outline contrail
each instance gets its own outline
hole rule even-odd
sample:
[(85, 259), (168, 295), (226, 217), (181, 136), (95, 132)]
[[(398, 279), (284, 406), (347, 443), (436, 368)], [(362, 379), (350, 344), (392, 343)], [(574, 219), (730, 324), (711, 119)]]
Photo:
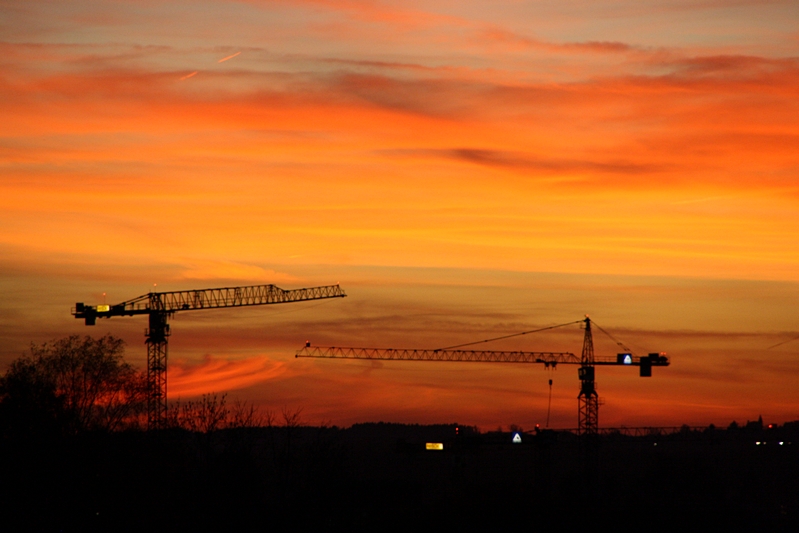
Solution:
[(217, 61), (220, 63), (231, 59), (241, 54), (241, 51), (240, 51), (233, 54)]
[(180, 80), (184, 80), (192, 77), (199, 73), (197, 72), (199, 71), (195, 71), (191, 73), (180, 78)]

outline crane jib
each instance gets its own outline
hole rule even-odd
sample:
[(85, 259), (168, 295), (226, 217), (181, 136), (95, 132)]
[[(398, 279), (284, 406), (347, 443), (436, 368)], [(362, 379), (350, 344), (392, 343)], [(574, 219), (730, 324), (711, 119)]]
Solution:
[[(318, 347), (306, 346), (295, 353), (295, 357), (340, 359), (418, 361), (459, 362), (493, 362), (516, 363), (535, 363), (553, 367), (559, 364), (583, 365), (581, 358), (570, 352), (487, 351), (469, 350), (401, 349), (338, 347)], [(619, 366), (669, 366), (668, 358), (660, 354), (650, 354), (646, 356), (625, 358), (626, 354), (620, 354), (614, 357), (596, 357), (591, 365), (604, 366), (608, 365)]]
[(547, 361), (558, 363), (579, 363), (579, 359), (574, 354), (566, 352), (544, 352), (498, 351), (452, 350), (412, 349), (347, 348), (343, 347), (313, 347), (308, 346), (296, 352), (295, 357), (382, 360), (461, 362), (494, 362), (517, 363), (541, 363)]
[(84, 318), (88, 326), (93, 324), (96, 318), (108, 318), (114, 316), (130, 316), (155, 312), (173, 313), (179, 311), (262, 305), (295, 302), (347, 296), (339, 285), (334, 285), (288, 290), (271, 285), (266, 285), (218, 288), (197, 290), (164, 292), (152, 292), (116, 305), (107, 305), (89, 306), (78, 302), (72, 313), (76, 318)]

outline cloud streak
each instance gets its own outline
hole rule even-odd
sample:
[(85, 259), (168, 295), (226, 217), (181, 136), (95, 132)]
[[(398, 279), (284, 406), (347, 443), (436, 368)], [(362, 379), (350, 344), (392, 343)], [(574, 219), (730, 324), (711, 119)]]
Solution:
[(651, 174), (674, 169), (621, 161), (611, 161), (607, 162), (589, 161), (565, 160), (538, 158), (525, 154), (496, 150), (465, 148), (452, 148), (454, 149), (436, 150), (415, 149), (387, 152), (387, 155), (395, 155), (401, 157), (426, 157), (451, 159), (491, 167), (497, 167), (513, 170), (546, 173), (568, 174), (578, 172), (592, 172), (622, 174)]
[(227, 61), (236, 57), (240, 55), (241, 53), (241, 51), (235, 53), (225, 57), (217, 61), (217, 63), (221, 63)]
[(200, 363), (193, 363), (179, 359), (170, 362), (168, 372), (169, 394), (172, 399), (198, 396), (213, 392), (225, 392), (253, 386), (276, 378), (285, 372), (285, 363), (271, 361), (265, 357), (251, 357), (243, 359), (233, 360), (206, 355)]

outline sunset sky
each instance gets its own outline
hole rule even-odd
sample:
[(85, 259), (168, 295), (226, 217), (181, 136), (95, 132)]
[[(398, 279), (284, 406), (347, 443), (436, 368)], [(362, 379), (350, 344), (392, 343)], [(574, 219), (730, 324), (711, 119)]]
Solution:
[[(307, 424), (383, 421), (531, 427), (546, 420), (549, 378), (553, 378), (551, 427), (577, 426), (577, 367), (439, 363), (332, 361), (293, 358), (306, 339), (317, 345), (431, 349), (578, 320), (587, 315), (638, 354), (665, 350), (673, 362), (644, 380), (631, 368), (599, 368), (600, 427), (727, 423), (758, 419), (780, 423), (799, 418), (799, 4), (796, 0), (706, 0), (356, 1), (9, 1), (0, 2), (0, 371), (30, 345), (73, 334), (116, 335), (127, 340), (127, 360), (142, 369), (146, 358), (143, 317), (114, 318), (89, 329), (69, 314), (76, 301), (114, 304), (148, 292), (271, 283), (287, 289), (340, 283), (349, 297), (328, 301), (177, 314), (171, 321), (169, 393), (173, 400), (216, 391), (276, 411), (300, 408)], [(481, 347), (580, 352), (583, 334), (578, 325)], [(596, 331), (597, 355), (614, 355), (619, 346)]]

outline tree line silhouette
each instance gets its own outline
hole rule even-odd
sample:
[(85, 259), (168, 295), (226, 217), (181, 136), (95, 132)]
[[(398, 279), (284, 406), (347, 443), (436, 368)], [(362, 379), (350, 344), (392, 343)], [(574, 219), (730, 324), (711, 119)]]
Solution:
[[(609, 524), (619, 530), (673, 531), (689, 523), (698, 527), (735, 530), (756, 526), (770, 531), (799, 531), (799, 422), (768, 428), (760, 420), (726, 428), (682, 429), (670, 435), (654, 434), (637, 437), (612, 432), (600, 438), (597, 475), (589, 484), (580, 468), (583, 442), (573, 433), (546, 430), (524, 434), (522, 444), (512, 444), (509, 431), (482, 432), (471, 426), (364, 423), (347, 428), (303, 425), (301, 408), (261, 411), (246, 402), (228, 401), (226, 394), (211, 394), (170, 405), (167, 429), (144, 432), (146, 383), (143, 374), (125, 362), (123, 341), (108, 335), (97, 339), (73, 336), (36, 346), (12, 363), (0, 380), (0, 526), (10, 531), (140, 531), (144, 529), (196, 531), (286, 529), (371, 529), (388, 527), (427, 528), (530, 526), (561, 530)], [(444, 451), (426, 452), (425, 442), (443, 442)]]

